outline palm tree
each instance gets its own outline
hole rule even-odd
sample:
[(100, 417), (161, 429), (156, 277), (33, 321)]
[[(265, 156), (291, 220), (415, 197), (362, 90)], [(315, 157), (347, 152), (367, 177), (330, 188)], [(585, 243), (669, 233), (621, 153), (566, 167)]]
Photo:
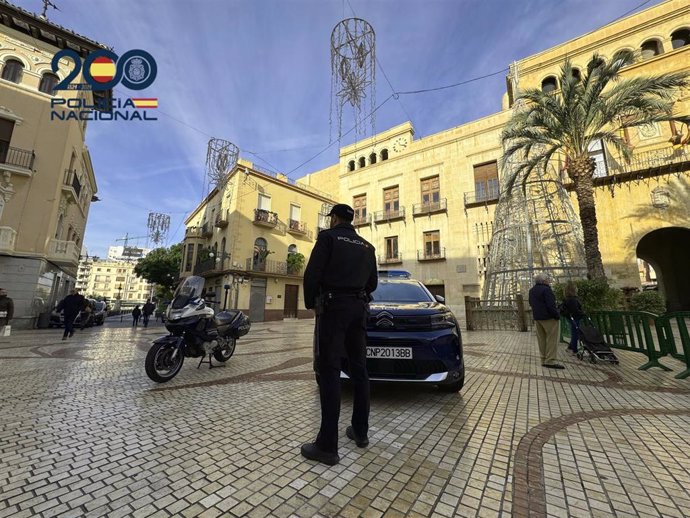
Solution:
[(689, 74), (677, 73), (627, 79), (620, 78), (619, 70), (633, 61), (632, 52), (617, 56), (609, 63), (595, 53), (587, 66), (586, 74), (576, 74), (570, 61), (566, 60), (560, 71), (561, 92), (545, 93), (538, 89), (529, 89), (519, 95), (518, 100), (524, 100), (525, 108), (516, 110), (501, 136), (505, 150), (504, 165), (512, 161), (521, 160), (507, 181), (507, 191), (511, 191), (519, 177), (525, 186), (528, 176), (538, 169), (545, 171), (550, 161), (556, 157), (565, 157), (567, 174), (574, 184), (584, 236), (584, 243), (588, 273), (591, 278), (605, 278), (599, 245), (596, 213), (593, 190), (594, 159), (589, 156), (590, 145), (598, 142), (617, 151), (627, 162), (632, 157), (632, 148), (620, 135), (620, 128), (678, 119), (672, 112), (675, 96), (679, 89), (690, 85)]

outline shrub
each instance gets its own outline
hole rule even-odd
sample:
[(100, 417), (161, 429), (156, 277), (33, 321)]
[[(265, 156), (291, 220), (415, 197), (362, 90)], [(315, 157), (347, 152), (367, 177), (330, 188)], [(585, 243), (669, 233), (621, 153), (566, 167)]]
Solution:
[(303, 267), (305, 263), (305, 256), (300, 253), (290, 253), (287, 257), (287, 265), (288, 273), (293, 274), (298, 274)]
[(639, 292), (632, 295), (630, 305), (632, 310), (637, 311), (644, 311), (659, 315), (666, 312), (666, 305), (664, 300), (660, 293), (656, 291), (642, 291), (644, 292)]
[[(582, 280), (576, 281), (578, 292), (578, 297), (586, 313), (594, 311), (617, 310), (623, 309), (623, 292), (619, 289), (613, 288), (609, 286), (607, 281), (602, 279), (596, 279), (594, 280)], [(561, 284), (553, 286), (557, 301), (563, 301), (565, 284)]]

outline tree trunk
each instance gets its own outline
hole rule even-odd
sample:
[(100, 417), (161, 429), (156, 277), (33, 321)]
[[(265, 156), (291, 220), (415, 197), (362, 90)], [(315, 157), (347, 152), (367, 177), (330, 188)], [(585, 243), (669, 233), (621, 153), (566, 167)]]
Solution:
[(596, 210), (593, 191), (593, 175), (595, 167), (593, 160), (588, 157), (583, 158), (573, 162), (571, 171), (574, 182), (578, 202), (580, 219), (583, 230), (586, 261), (588, 276), (592, 279), (606, 279), (599, 246)]

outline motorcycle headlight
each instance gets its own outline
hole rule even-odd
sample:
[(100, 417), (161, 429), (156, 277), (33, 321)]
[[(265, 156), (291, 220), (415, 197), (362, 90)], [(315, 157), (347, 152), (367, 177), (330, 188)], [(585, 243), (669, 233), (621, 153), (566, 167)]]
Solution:
[(455, 326), (455, 320), (451, 312), (447, 312), (431, 316), (431, 329), (440, 329), (451, 328)]

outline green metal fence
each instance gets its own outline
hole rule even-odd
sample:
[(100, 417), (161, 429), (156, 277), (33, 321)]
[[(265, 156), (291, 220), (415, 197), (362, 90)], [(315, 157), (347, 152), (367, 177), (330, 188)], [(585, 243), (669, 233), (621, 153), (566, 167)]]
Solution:
[[(651, 313), (634, 311), (604, 311), (591, 313), (590, 317), (603, 336), (609, 346), (613, 348), (646, 354), (648, 362), (638, 368), (643, 370), (656, 367), (670, 372), (670, 368), (660, 363), (659, 359), (669, 355), (686, 363), (686, 369), (675, 377), (679, 379), (684, 379), (690, 376), (690, 312), (681, 312), (671, 313), (659, 316)], [(567, 343), (570, 338), (570, 320), (561, 317), (560, 340)]]

